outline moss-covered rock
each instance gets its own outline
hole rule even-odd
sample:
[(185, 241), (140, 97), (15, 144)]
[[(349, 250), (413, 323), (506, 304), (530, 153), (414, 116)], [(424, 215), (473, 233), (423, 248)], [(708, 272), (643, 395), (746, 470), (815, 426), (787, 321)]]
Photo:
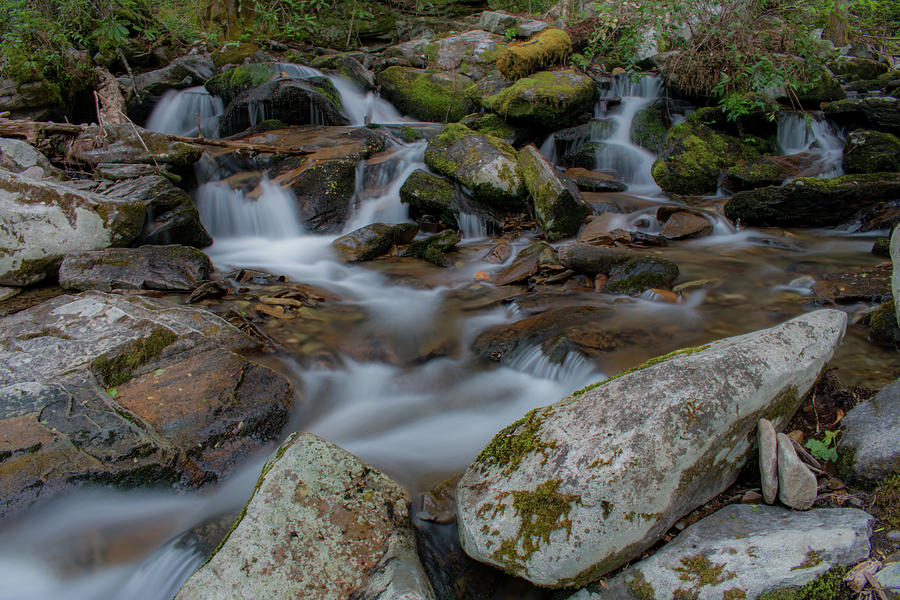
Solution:
[(849, 130), (862, 129), (886, 132), (900, 137), (900, 99), (893, 97), (869, 97), (857, 99), (847, 99), (829, 103), (825, 106), (824, 110), (826, 117), (841, 126)]
[(621, 264), (613, 266), (609, 272), (609, 277), (603, 291), (614, 293), (629, 294), (633, 295), (642, 293), (645, 289), (669, 287), (679, 275), (679, 270), (676, 264), (663, 258), (643, 256), (632, 258)]
[(212, 53), (212, 61), (216, 67), (220, 67), (230, 64), (240, 64), (260, 51), (260, 48), (254, 44), (243, 42), (228, 42), (216, 51)]
[(447, 227), (454, 229), (458, 228), (457, 217), (459, 213), (456, 188), (452, 182), (421, 169), (417, 169), (407, 179), (401, 187), (399, 191), (401, 202), (410, 206), (410, 216), (416, 221), (426, 215), (436, 216)]
[(894, 171), (900, 171), (900, 138), (891, 134), (876, 131), (856, 130), (848, 135), (843, 156), (842, 166), (846, 173), (870, 173)]
[(427, 121), (440, 122), (455, 122), (473, 111), (474, 105), (466, 96), (466, 90), (474, 83), (467, 77), (458, 73), (434, 72), (403, 66), (392, 66), (379, 73), (377, 79), (383, 95), (397, 106), (400, 111)]
[(474, 113), (465, 117), (458, 122), (477, 132), (496, 137), (511, 145), (516, 146), (532, 138), (530, 132), (522, 128), (513, 126), (508, 123), (501, 117), (494, 113)]
[(786, 179), (795, 177), (814, 164), (817, 157), (811, 153), (800, 153), (795, 155), (777, 156), (764, 156), (754, 160), (742, 161), (734, 166), (728, 168), (723, 184), (724, 189), (734, 192), (768, 186), (780, 185)]
[(497, 60), (497, 65), (502, 75), (512, 80), (517, 80), (537, 71), (545, 70), (564, 63), (572, 51), (572, 43), (570, 37), (565, 31), (558, 29), (545, 29), (527, 42), (512, 44), (506, 48)]
[(525, 185), (532, 199), (536, 219), (545, 239), (552, 241), (575, 235), (586, 217), (591, 213), (591, 209), (584, 201), (577, 187), (569, 178), (557, 172), (532, 144), (518, 152), (518, 167)]
[(222, 99), (224, 103), (228, 104), (240, 94), (245, 91), (263, 84), (276, 76), (274, 66), (270, 63), (254, 63), (230, 68), (214, 76), (206, 81), (205, 87), (209, 93)]
[(512, 86), (482, 100), (484, 106), (511, 122), (526, 125), (540, 131), (547, 131), (576, 124), (588, 119), (598, 96), (598, 91), (594, 80), (587, 76), (571, 70), (541, 71), (516, 81)]
[(48, 120), (61, 120), (64, 113), (64, 102), (58, 86), (44, 79), (38, 79), (27, 81), (18, 81), (8, 78), (0, 78), (0, 112), (9, 111), (11, 119), (29, 119), (41, 121)]
[(592, 170), (596, 168), (597, 164), (597, 156), (603, 150), (606, 145), (602, 142), (592, 142), (588, 141), (579, 145), (563, 156), (563, 162), (566, 166), (588, 170)]
[(890, 237), (878, 237), (875, 241), (871, 250), (871, 254), (878, 256), (885, 257), (890, 257)]
[(359, 54), (355, 53), (338, 53), (318, 57), (313, 60), (310, 65), (323, 71), (335, 73), (348, 80), (360, 87), (367, 90), (373, 90), (375, 86), (374, 76), (358, 59)]
[(802, 227), (818, 227), (838, 225), (845, 222), (861, 209), (900, 195), (900, 173), (875, 173), (859, 175), (847, 175), (829, 179), (799, 178), (784, 186), (772, 186), (736, 193), (725, 206), (725, 215), (733, 221), (755, 226)]
[(498, 138), (477, 133), (460, 124), (451, 124), (446, 127), (443, 132), (430, 141), (425, 153), (425, 162), (430, 168), (455, 180), (470, 189), (477, 200), (497, 209), (521, 209), (526, 190), (517, 169), (518, 159), (514, 149)]
[(894, 305), (894, 301), (890, 300), (882, 304), (874, 310), (865, 314), (859, 322), (869, 330), (869, 339), (877, 344), (889, 347), (896, 347), (900, 346), (900, 328), (898, 325)]
[(442, 71), (457, 72), (476, 80), (489, 76), (498, 74), (497, 65), (497, 59), (508, 43), (504, 36), (480, 30), (471, 30), (463, 33), (442, 38), (430, 43), (426, 48), (426, 55), (429, 68), (435, 68)]
[(649, 150), (655, 154), (659, 154), (664, 146), (670, 122), (663, 107), (655, 104), (636, 112), (633, 119), (630, 134), (632, 142)]
[(460, 240), (460, 235), (455, 231), (449, 230), (445, 230), (441, 232), (424, 239), (412, 243), (402, 256), (417, 258), (421, 259), (441, 267), (449, 266), (450, 262), (446, 255)]
[(771, 150), (771, 144), (767, 141), (752, 137), (737, 138), (716, 131), (700, 123), (698, 118), (691, 118), (687, 121), (670, 129), (662, 155), (655, 162), (652, 168), (652, 175), (657, 184), (666, 192), (682, 194), (711, 194), (716, 192), (721, 172), (742, 160), (752, 160)]
[(201, 251), (192, 247), (177, 245), (145, 246), (137, 248), (116, 248), (70, 253), (63, 260), (59, 270), (60, 288), (80, 291), (91, 289), (106, 291), (114, 289), (153, 289), (177, 291), (192, 291), (210, 276), (213, 268), (209, 258)]
[(828, 63), (829, 70), (835, 75), (847, 81), (858, 80), (870, 80), (875, 79), (888, 71), (890, 67), (885, 63), (869, 59), (850, 56), (846, 56), (837, 59)]
[(372, 223), (335, 239), (331, 245), (341, 259), (347, 262), (357, 262), (371, 260), (387, 253), (395, 244), (411, 242), (418, 230), (417, 226), (409, 223), (396, 225), (390, 225), (383, 223)]
[(818, 79), (812, 82), (808, 88), (795, 94), (785, 94), (782, 100), (789, 102), (793, 99), (801, 104), (801, 106), (811, 109), (819, 109), (822, 103), (840, 100), (846, 98), (846, 94), (837, 79), (826, 69), (822, 69), (819, 73)]
[(740, 137), (751, 135), (763, 138), (773, 137), (777, 134), (779, 105), (774, 99), (764, 95), (752, 93), (744, 93), (731, 100), (740, 103), (741, 109), (740, 114), (730, 113), (722, 106), (710, 107), (702, 107), (693, 112), (688, 119), (693, 122), (701, 124), (726, 134)]

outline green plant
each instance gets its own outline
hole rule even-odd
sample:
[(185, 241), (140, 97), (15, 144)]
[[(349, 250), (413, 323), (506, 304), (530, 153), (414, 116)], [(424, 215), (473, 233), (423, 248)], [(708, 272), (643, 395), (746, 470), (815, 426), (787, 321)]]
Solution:
[(518, 29), (517, 27), (507, 27), (504, 31), (504, 35), (507, 40), (511, 41), (516, 38)]
[(823, 440), (810, 439), (806, 442), (805, 446), (814, 457), (824, 460), (833, 462), (837, 461), (837, 452), (836, 447), (839, 430), (826, 430)]

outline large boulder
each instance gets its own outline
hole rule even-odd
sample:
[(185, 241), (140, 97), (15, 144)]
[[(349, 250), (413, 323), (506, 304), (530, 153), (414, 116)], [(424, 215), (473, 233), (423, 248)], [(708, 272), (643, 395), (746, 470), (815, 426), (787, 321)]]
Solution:
[(224, 137), (236, 134), (266, 120), (276, 120), (289, 125), (344, 125), (348, 123), (347, 117), (343, 114), (340, 96), (331, 81), (325, 77), (315, 77), (300, 79), (281, 77), (241, 92), (226, 107), (220, 122), (219, 134)]
[(591, 114), (598, 95), (597, 87), (593, 79), (586, 75), (570, 70), (541, 71), (519, 80), (510, 87), (480, 100), (484, 106), (511, 122), (534, 128), (538, 131), (548, 131), (577, 124), (586, 120)]
[(455, 180), (470, 189), (477, 200), (499, 209), (514, 209), (521, 208), (526, 189), (518, 171), (518, 162), (516, 150), (495, 136), (479, 134), (460, 124), (451, 124), (446, 127), (442, 133), (429, 141), (425, 154), (425, 162), (432, 169)]
[(0, 320), (0, 425), (6, 433), (0, 447), (0, 515), (6, 516), (86, 482), (124, 486), (154, 486), (209, 481), (231, 472), (241, 458), (274, 438), (286, 422), (293, 396), (288, 380), (268, 369), (245, 360), (233, 353), (259, 350), (260, 343), (212, 313), (193, 307), (174, 306), (159, 300), (87, 291), (77, 296), (63, 295)]
[(42, 121), (51, 120), (60, 120), (64, 113), (64, 103), (57, 86), (44, 79), (20, 82), (9, 78), (0, 78), (0, 112), (9, 111), (11, 119), (29, 119)]
[(829, 103), (824, 108), (825, 116), (837, 124), (847, 129), (864, 129), (884, 132), (900, 136), (900, 99), (892, 97), (870, 97), (857, 99), (847, 99)]
[(29, 177), (36, 179), (52, 178), (59, 180), (64, 179), (64, 173), (51, 165), (50, 161), (40, 152), (25, 141), (11, 138), (0, 138), (0, 168), (17, 173), (24, 173)]
[(227, 69), (208, 79), (204, 85), (206, 89), (211, 95), (219, 97), (226, 105), (230, 103), (242, 93), (272, 80), (279, 75), (276, 63), (253, 63)]
[(176, 291), (191, 291), (208, 279), (213, 269), (209, 258), (200, 250), (185, 246), (172, 245), (168, 246), (144, 246), (137, 248), (113, 248), (67, 254), (59, 268), (59, 285), (65, 289), (76, 290), (149, 289)]
[(426, 56), (429, 60), (429, 67), (445, 71), (458, 72), (475, 80), (479, 80), (490, 75), (497, 75), (497, 58), (506, 46), (507, 42), (505, 36), (480, 30), (473, 30), (440, 39), (429, 44), (425, 49)]
[(528, 38), (550, 27), (546, 22), (515, 15), (502, 11), (485, 11), (479, 14), (478, 26), (483, 30), (504, 36), (511, 34), (517, 37), (521, 37)]
[(569, 600), (645, 600), (649, 598), (673, 598), (679, 596), (702, 600), (757, 598), (764, 593), (807, 584), (832, 567), (853, 565), (868, 558), (873, 517), (860, 510), (851, 508), (821, 509), (800, 513), (777, 507), (739, 504), (725, 507), (689, 527), (652, 556), (635, 564), (602, 585), (592, 585), (571, 596)]
[(401, 202), (410, 206), (410, 216), (414, 219), (419, 219), (424, 216), (429, 215), (437, 218), (448, 227), (457, 228), (460, 211), (456, 186), (448, 180), (421, 169), (417, 169), (408, 177), (399, 190)]
[(874, 131), (856, 130), (849, 134), (846, 142), (842, 162), (842, 167), (846, 173), (868, 173), (900, 171), (900, 138), (892, 134)]
[(580, 192), (572, 180), (557, 171), (532, 144), (519, 151), (518, 156), (519, 171), (533, 202), (535, 217), (545, 239), (552, 241), (576, 235), (582, 223), (591, 212), (590, 206), (584, 201)]
[(735, 193), (725, 206), (725, 215), (733, 221), (752, 226), (811, 227), (834, 226), (845, 222), (861, 209), (888, 200), (900, 197), (900, 175), (893, 173), (874, 173), (876, 174), (847, 175), (829, 179), (809, 178), (799, 178), (786, 185), (766, 187)]
[(376, 78), (380, 86), (382, 95), (394, 104), (401, 112), (426, 121), (441, 122), (455, 122), (473, 111), (475, 107), (466, 96), (466, 90), (473, 84), (473, 80), (462, 74), (446, 72), (435, 72), (404, 66), (391, 66), (378, 74)]
[(56, 271), (63, 256), (71, 252), (126, 245), (136, 238), (143, 227), (146, 210), (144, 203), (139, 200), (108, 197), (94, 193), (80, 191), (59, 184), (35, 180), (0, 169), (0, 249), (0, 284), (22, 286), (34, 284)]
[(836, 310), (822, 310), (793, 319), (776, 327), (714, 342), (702, 347), (682, 350), (648, 362), (645, 366), (588, 387), (555, 404), (534, 410), (496, 435), (466, 471), (457, 488), (460, 535), (463, 547), (470, 556), (545, 587), (580, 586), (627, 562), (658, 541), (677, 520), (727, 488), (734, 481), (753, 447), (753, 432), (760, 417), (770, 419), (778, 428), (786, 424), (840, 342), (846, 325), (846, 314)]
[(201, 222), (197, 207), (189, 194), (175, 185), (165, 177), (158, 175), (146, 175), (141, 177), (125, 180), (103, 190), (102, 194), (106, 197), (132, 201), (141, 201), (146, 207), (146, 219), (138, 236), (132, 241), (132, 245), (155, 244), (178, 244), (199, 247), (209, 246), (214, 241)]
[(434, 594), (416, 555), (415, 538), (410, 522), (410, 498), (404, 488), (344, 450), (306, 432), (290, 436), (264, 466), (252, 496), (230, 533), (206, 564), (190, 577), (176, 596), (176, 600), (233, 599), (273, 600), (287, 597), (332, 600), (404, 598), (410, 600), (433, 600)]
[(839, 457), (839, 467), (843, 476), (869, 482), (874, 482), (893, 474), (900, 473), (900, 449), (897, 442), (900, 437), (900, 383), (895, 382), (882, 389), (871, 399), (861, 403), (848, 412), (841, 422), (844, 432), (838, 447)]
[(373, 74), (359, 61), (364, 59), (364, 55), (357, 53), (338, 53), (318, 57), (311, 62), (311, 66), (327, 72), (335, 73), (352, 82), (364, 90), (375, 90), (375, 80)]
[(527, 42), (513, 44), (507, 47), (497, 59), (497, 67), (503, 76), (514, 81), (527, 76), (534, 72), (548, 69), (564, 63), (572, 51), (572, 42), (569, 36), (565, 31), (558, 29), (545, 29)]
[(159, 165), (165, 168), (182, 169), (193, 165), (202, 156), (202, 148), (196, 145), (173, 140), (167, 135), (137, 127), (130, 123), (124, 124), (87, 127), (75, 140), (71, 149), (72, 158), (91, 166), (107, 163), (130, 163)]

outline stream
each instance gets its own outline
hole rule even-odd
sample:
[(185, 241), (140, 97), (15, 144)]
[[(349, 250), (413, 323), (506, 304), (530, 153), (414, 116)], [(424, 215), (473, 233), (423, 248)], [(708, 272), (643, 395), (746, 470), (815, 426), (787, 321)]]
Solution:
[[(713, 209), (727, 198), (710, 197), (702, 209), (714, 228), (710, 236), (653, 249), (680, 266), (679, 283), (715, 279), (717, 284), (685, 290), (676, 304), (649, 292), (635, 299), (592, 292), (539, 292), (503, 303), (505, 290), (472, 283), (477, 271), (494, 272), (504, 267), (481, 260), (492, 243), (489, 224), (473, 213), (459, 218), (464, 239), (451, 269), (394, 257), (354, 266), (340, 262), (329, 245), (338, 236), (306, 232), (298, 216), (291, 191), (264, 180), (259, 198), (250, 198), (219, 180), (233, 173), (222, 173), (206, 164), (198, 165), (195, 197), (204, 223), (216, 242), (205, 250), (220, 272), (252, 267), (324, 289), (342, 298), (331, 321), (309, 324), (305, 319), (281, 320), (267, 329), (292, 352), (259, 358), (292, 379), (298, 402), (286, 431), (311, 431), (348, 450), (408, 487), (413, 496), (463, 470), (493, 435), (532, 408), (554, 402), (582, 386), (677, 348), (771, 326), (812, 308), (811, 284), (828, 273), (883, 262), (869, 252), (879, 232), (857, 233), (847, 230), (736, 229)], [(205, 558), (198, 530), (239, 509), (249, 497), (265, 455), (251, 457), (240, 472), (214, 489), (189, 493), (86, 490), (43, 504), (0, 530), (0, 600), (87, 599), (168, 600)], [(616, 217), (618, 228), (657, 234), (656, 208), (674, 202), (661, 193), (649, 173), (655, 156), (630, 141), (631, 118), (661, 95), (660, 81), (648, 76), (637, 82), (620, 77), (611, 82), (596, 109), (588, 140), (600, 143), (595, 168), (614, 172), (630, 187), (626, 192), (584, 195), (592, 204), (613, 200), (631, 209)], [(500, 364), (478, 356), (470, 349), (478, 334), (550, 307), (591, 306), (601, 310), (612, 337), (625, 331), (628, 340), (591, 356), (570, 350), (561, 362), (551, 361), (538, 346), (522, 347)], [(424, 169), (425, 141), (395, 142), (392, 147), (358, 166), (356, 207), (344, 233), (374, 222), (397, 223), (409, 220), (398, 188), (415, 169)], [(819, 117), (785, 113), (779, 119), (778, 145), (783, 153), (814, 152), (817, 176), (840, 175), (841, 134)], [(844, 383), (879, 388), (895, 379), (900, 367), (898, 353), (869, 344), (861, 327), (851, 327), (833, 362)], [(166, 94), (150, 118), (148, 128), (183, 135), (214, 132), (224, 106), (200, 87)], [(352, 125), (415, 122), (401, 116), (389, 102), (331, 75)], [(373, 351), (350, 357), (329, 341), (350, 334), (340, 312), (348, 306), (366, 317), (352, 323), (354, 340), (372, 344)], [(540, 150), (556, 162), (567, 150), (550, 135)], [(295, 78), (321, 74), (309, 67), (282, 64), (277, 67)], [(535, 239), (527, 235), (513, 241), (514, 254)], [(852, 317), (866, 306), (845, 306)]]

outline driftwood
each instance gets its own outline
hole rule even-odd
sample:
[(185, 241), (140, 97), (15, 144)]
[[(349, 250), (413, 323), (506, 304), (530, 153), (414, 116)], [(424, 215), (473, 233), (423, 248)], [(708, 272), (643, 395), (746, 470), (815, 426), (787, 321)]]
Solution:
[[(44, 137), (51, 135), (77, 136), (86, 131), (90, 126), (78, 124), (35, 121), (28, 120), (10, 119), (0, 117), (0, 137), (11, 137), (24, 138), (30, 143), (34, 144)], [(314, 151), (296, 146), (285, 146), (251, 143), (231, 140), (211, 139), (203, 137), (191, 137), (166, 134), (157, 134), (164, 135), (170, 140), (202, 146), (217, 147), (254, 153), (265, 153), (299, 155), (310, 154)]]

